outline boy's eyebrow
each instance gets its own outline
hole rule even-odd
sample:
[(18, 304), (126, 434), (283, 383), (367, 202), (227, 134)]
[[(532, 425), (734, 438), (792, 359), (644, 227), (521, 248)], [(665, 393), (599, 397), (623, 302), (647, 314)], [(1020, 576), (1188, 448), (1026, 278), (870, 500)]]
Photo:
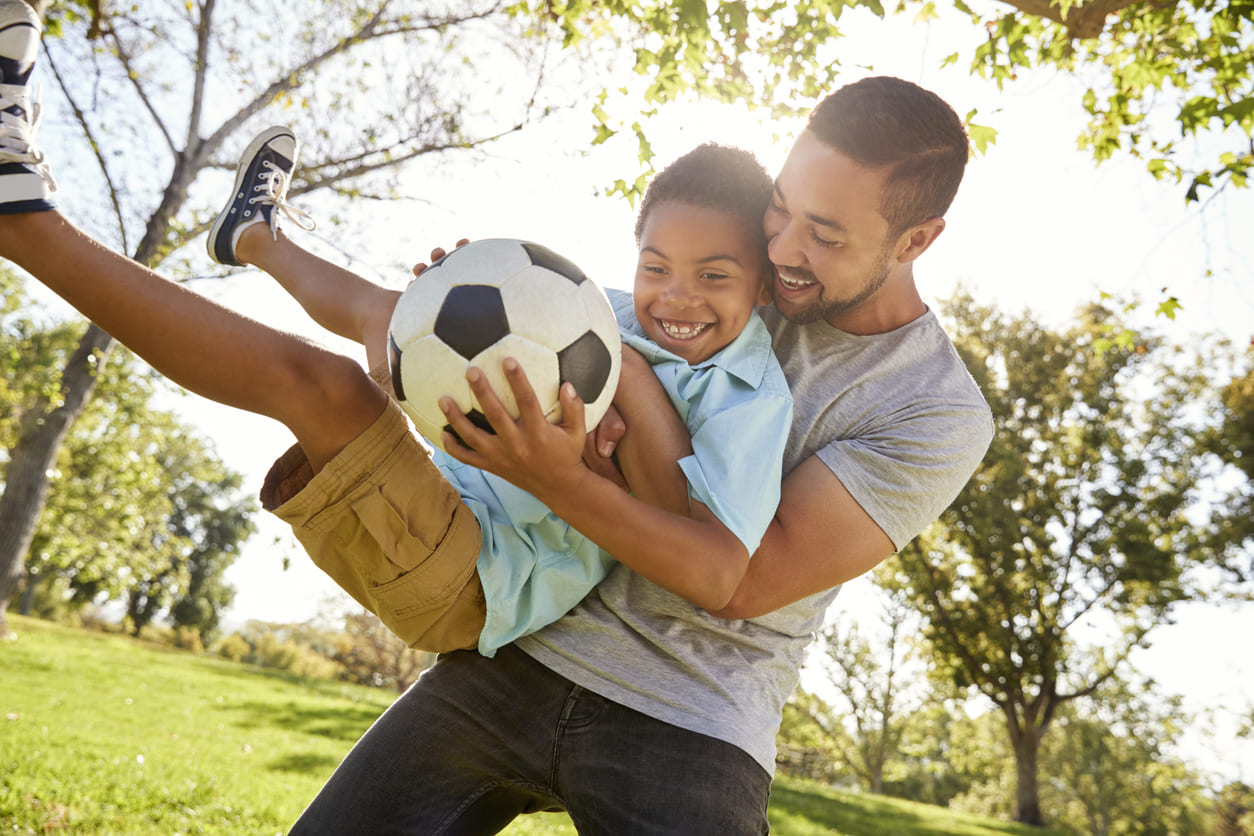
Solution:
[[(743, 266), (740, 261), (736, 256), (729, 254), (714, 254), (697, 260), (697, 264), (706, 264), (718, 261), (729, 261), (739, 266)], [(642, 253), (649, 252), (663, 258), (668, 258), (668, 256), (656, 247), (646, 245), (641, 247), (640, 252)]]
[[(841, 222), (808, 211), (805, 215), (806, 219), (818, 225), (843, 233), (848, 233), (847, 229)], [(775, 194), (781, 201), (785, 201), (784, 195), (777, 179), (774, 184), (774, 190)]]

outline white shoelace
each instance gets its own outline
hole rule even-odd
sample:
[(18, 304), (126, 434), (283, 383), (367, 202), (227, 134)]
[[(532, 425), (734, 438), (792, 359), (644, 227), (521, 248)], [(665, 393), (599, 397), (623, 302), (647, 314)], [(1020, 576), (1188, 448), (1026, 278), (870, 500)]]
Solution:
[(271, 212), (270, 225), (273, 237), (277, 240), (280, 212), (306, 231), (313, 231), (317, 224), (309, 214), (287, 202), (286, 196), (290, 181), (288, 174), (269, 160), (262, 160), (264, 170), (259, 176), (264, 182), (254, 187), (254, 191), (263, 193), (249, 198), (249, 204), (272, 205), (277, 211)]
[[(25, 163), (31, 165), (47, 184), (50, 191), (56, 191), (57, 187), (43, 153), (37, 149), (34, 142), (36, 129), (41, 113), (41, 107), (37, 94), (32, 100), (25, 85), (0, 84), (0, 155), (0, 161)], [(7, 110), (18, 106), (26, 116), (21, 117)]]

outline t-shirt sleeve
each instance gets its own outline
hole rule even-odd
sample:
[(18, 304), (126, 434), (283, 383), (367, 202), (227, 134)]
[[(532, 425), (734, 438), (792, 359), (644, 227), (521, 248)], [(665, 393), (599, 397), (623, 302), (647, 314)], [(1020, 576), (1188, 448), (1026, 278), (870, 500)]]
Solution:
[(680, 460), (679, 464), (689, 482), (689, 495), (707, 506), (745, 546), (752, 556), (776, 512), (779, 501), (783, 455), (792, 419), (792, 399), (773, 393), (759, 392), (757, 396), (716, 413), (705, 420), (692, 436), (693, 454)]
[(957, 496), (985, 454), (993, 434), (991, 415), (987, 408), (974, 404), (930, 404), (920, 404), (910, 415), (887, 421), (875, 430), (851, 439), (837, 439), (816, 453), (900, 550), (942, 513)]

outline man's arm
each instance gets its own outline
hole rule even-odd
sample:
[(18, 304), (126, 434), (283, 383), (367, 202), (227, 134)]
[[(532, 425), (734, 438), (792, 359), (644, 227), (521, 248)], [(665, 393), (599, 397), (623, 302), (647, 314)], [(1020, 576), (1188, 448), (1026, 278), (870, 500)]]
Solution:
[(736, 619), (760, 616), (864, 574), (896, 551), (891, 540), (866, 512), (822, 460), (812, 455), (783, 479), (780, 505), (733, 598), (726, 607), (712, 613), (718, 617)]
[[(728, 619), (757, 617), (864, 574), (895, 551), (890, 539), (857, 502), (826, 464), (816, 457), (808, 458), (783, 479), (779, 508), (730, 603), (711, 614)], [(634, 468), (628, 480), (631, 485), (648, 485), (650, 491), (660, 493), (686, 491), (686, 480), (677, 467), (668, 466), (692, 452), (687, 430), (660, 387), (620, 386), (615, 402), (627, 423), (627, 431), (618, 448), (625, 474), (630, 460)]]

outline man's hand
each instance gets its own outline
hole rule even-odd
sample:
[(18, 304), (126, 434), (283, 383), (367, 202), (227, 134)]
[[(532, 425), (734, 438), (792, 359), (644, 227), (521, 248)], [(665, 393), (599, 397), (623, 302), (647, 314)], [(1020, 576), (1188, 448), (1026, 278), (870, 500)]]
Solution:
[[(435, 247), (429, 255), (430, 263), (433, 263), (444, 257), (448, 253), (443, 247)], [(429, 267), (429, 263), (420, 263), (414, 265), (412, 269), (413, 274), (416, 278)], [(464, 246), (469, 243), (469, 239), (463, 238), (457, 241), (455, 245), (455, 249)]]
[(614, 453), (618, 443), (626, 433), (626, 425), (616, 407), (611, 405), (597, 427), (593, 428), (586, 437), (583, 458), (585, 465), (594, 473), (616, 484), (625, 490), (630, 489), (614, 457)]

